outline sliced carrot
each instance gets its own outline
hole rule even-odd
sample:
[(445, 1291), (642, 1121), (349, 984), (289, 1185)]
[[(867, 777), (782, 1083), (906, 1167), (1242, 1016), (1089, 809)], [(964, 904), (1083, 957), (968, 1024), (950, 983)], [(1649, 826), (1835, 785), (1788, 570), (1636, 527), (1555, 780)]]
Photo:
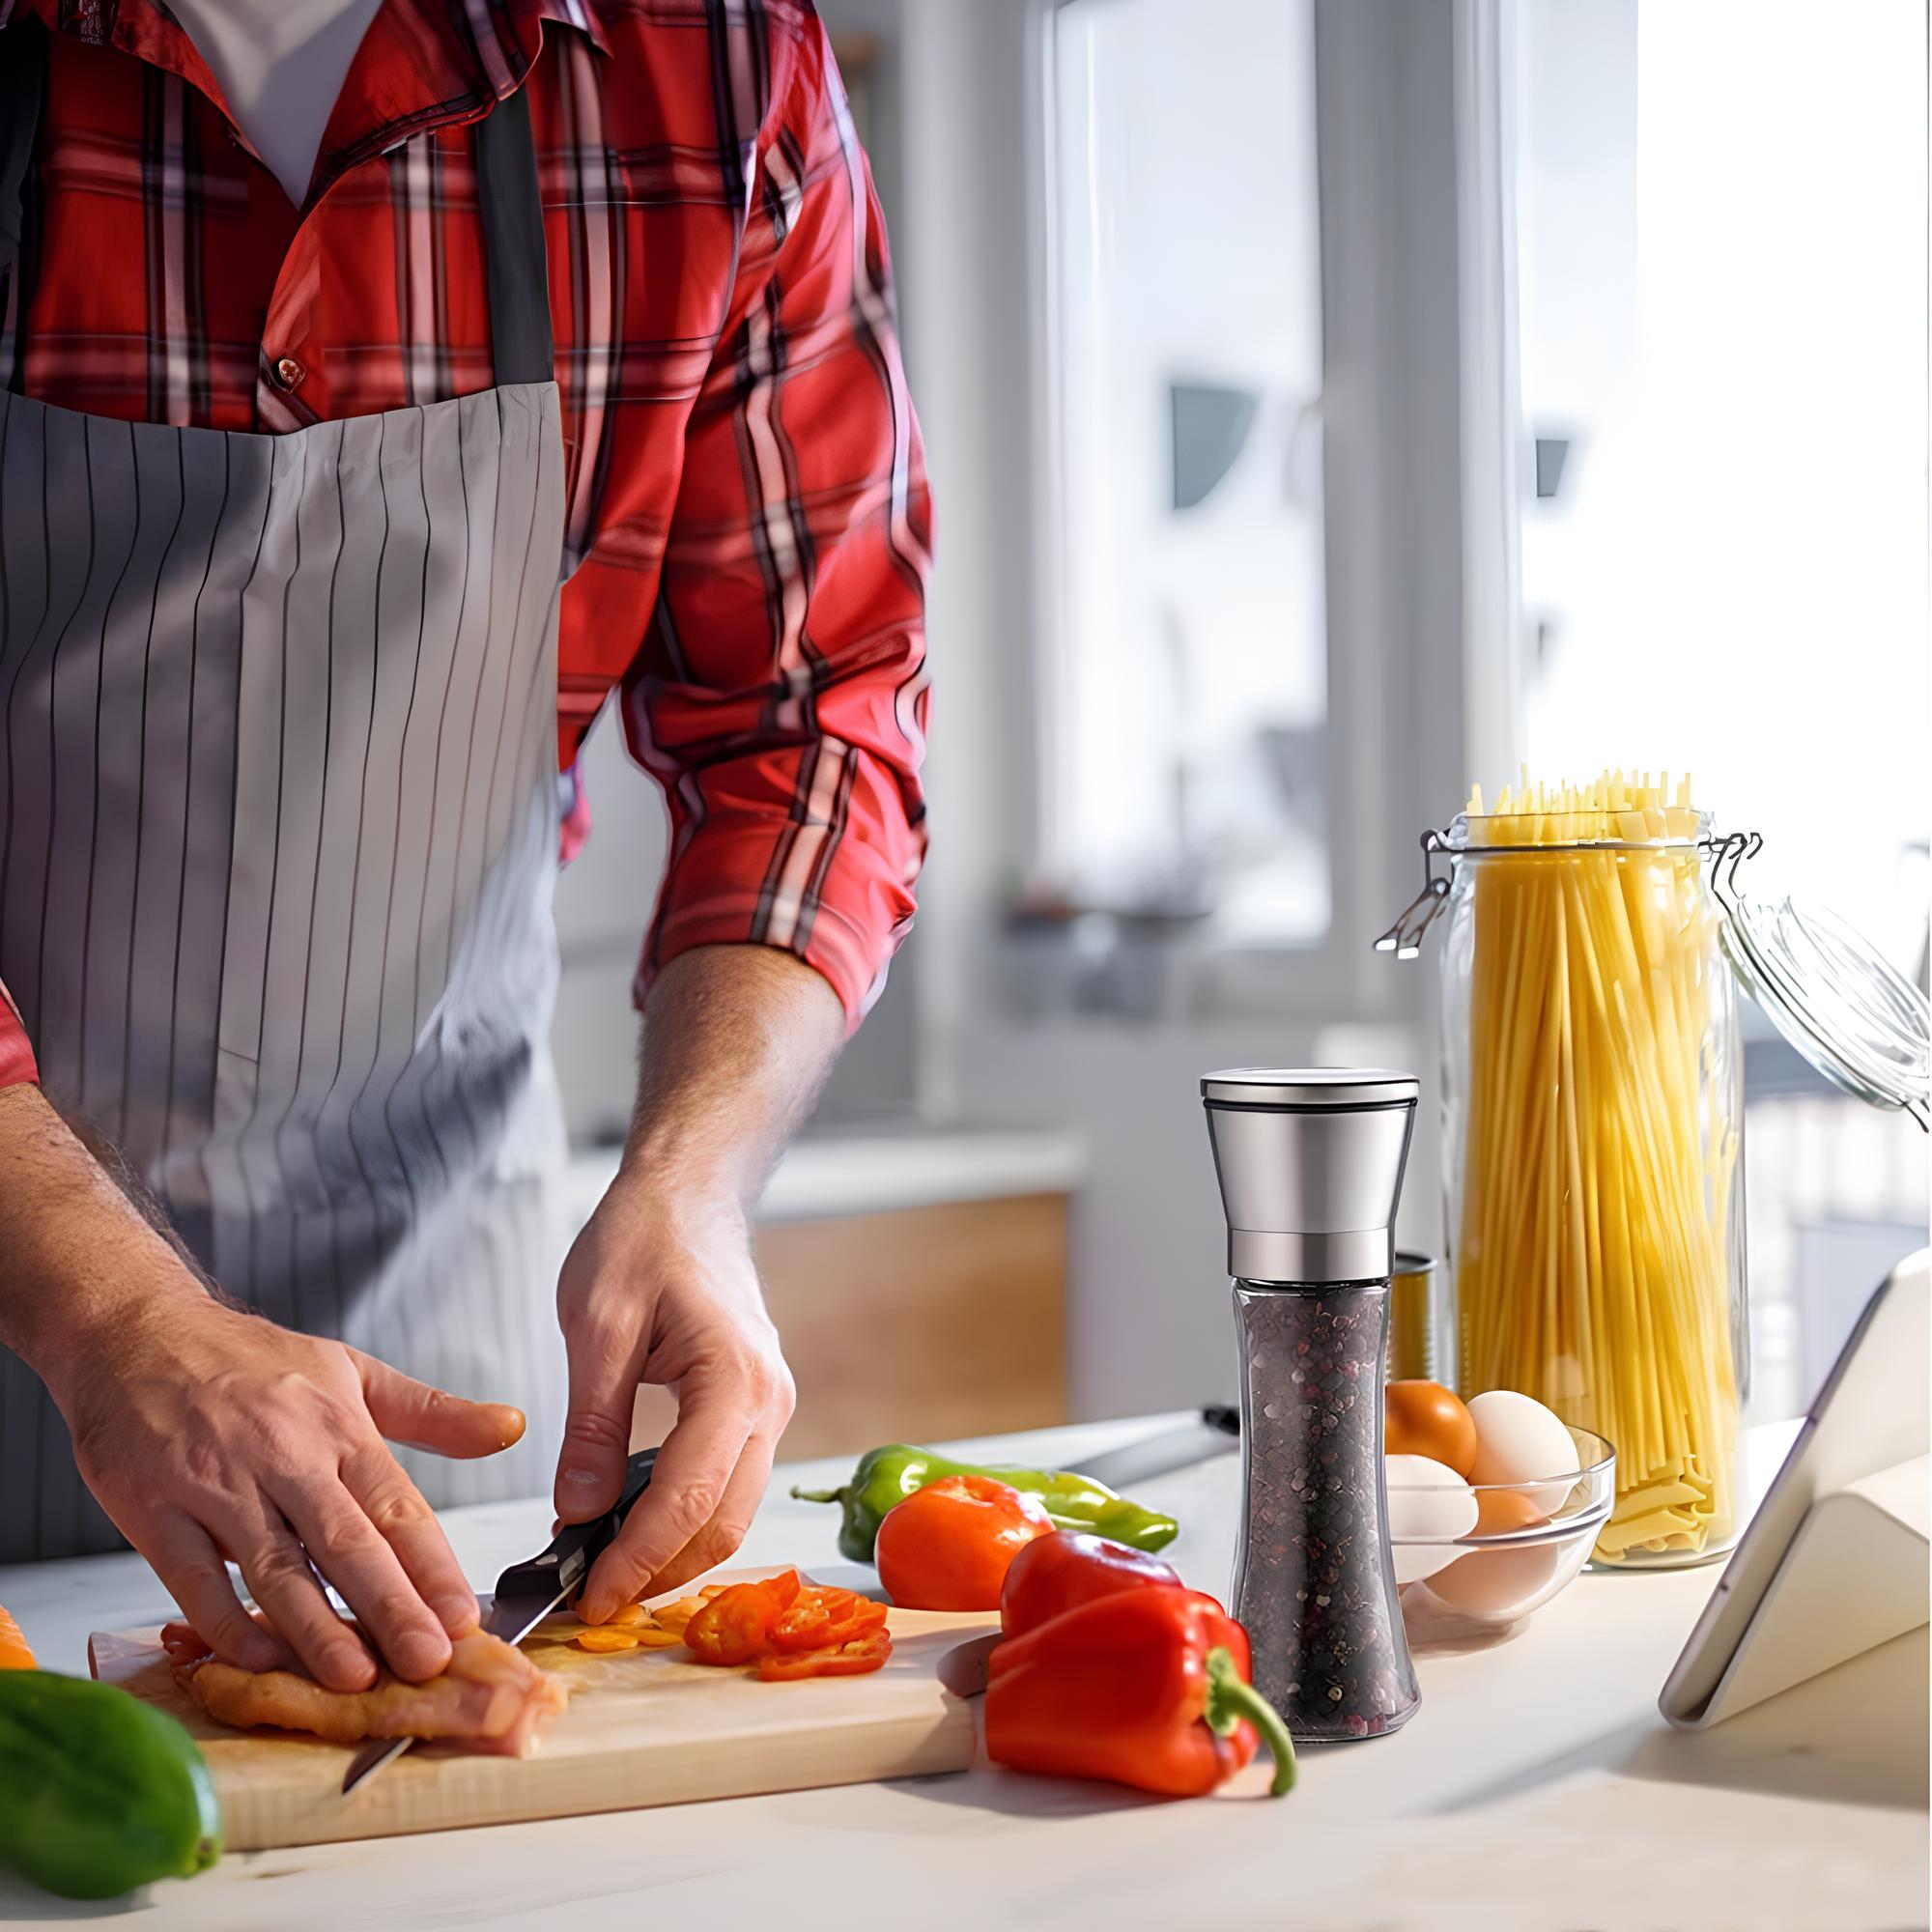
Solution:
[(637, 1631), (607, 1626), (589, 1626), (578, 1632), (575, 1640), (579, 1647), (593, 1653), (611, 1653), (636, 1649), (641, 1644), (639, 1634)]
[(32, 1670), (37, 1667), (35, 1657), (15, 1620), (4, 1607), (0, 1607), (0, 1670), (9, 1668)]
[(658, 1606), (652, 1613), (657, 1628), (680, 1634), (691, 1620), (708, 1600), (691, 1595), (668, 1605)]
[(620, 1606), (606, 1622), (605, 1628), (649, 1628), (653, 1621), (652, 1613), (641, 1604), (634, 1603)]
[(640, 1648), (649, 1650), (666, 1649), (678, 1646), (682, 1641), (681, 1634), (658, 1629), (642, 1629), (630, 1633), (636, 1637)]

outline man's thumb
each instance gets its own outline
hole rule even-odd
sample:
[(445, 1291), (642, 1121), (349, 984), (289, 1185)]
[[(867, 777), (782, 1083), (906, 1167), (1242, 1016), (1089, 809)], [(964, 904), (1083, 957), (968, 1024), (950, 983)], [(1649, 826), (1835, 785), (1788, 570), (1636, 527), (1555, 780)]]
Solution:
[(526, 1416), (510, 1405), (469, 1401), (417, 1380), (358, 1350), (351, 1350), (361, 1378), (366, 1406), (381, 1434), (390, 1441), (453, 1458), (475, 1459), (501, 1451), (519, 1441), (526, 1429)]

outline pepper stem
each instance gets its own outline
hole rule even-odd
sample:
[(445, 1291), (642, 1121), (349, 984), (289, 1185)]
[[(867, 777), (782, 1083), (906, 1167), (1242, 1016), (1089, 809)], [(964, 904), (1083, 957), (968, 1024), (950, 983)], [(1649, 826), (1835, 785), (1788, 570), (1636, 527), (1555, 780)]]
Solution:
[(1272, 1754), (1275, 1769), (1269, 1796), (1281, 1797), (1293, 1789), (1296, 1780), (1296, 1762), (1292, 1737), (1282, 1718), (1255, 1687), (1242, 1677), (1230, 1648), (1219, 1645), (1208, 1652), (1205, 1661), (1209, 1689), (1203, 1719), (1217, 1736), (1227, 1737), (1242, 1719), (1252, 1723)]
[(844, 1488), (813, 1491), (795, 1486), (788, 1492), (793, 1498), (815, 1503), (841, 1503), (845, 1500), (847, 1492)]

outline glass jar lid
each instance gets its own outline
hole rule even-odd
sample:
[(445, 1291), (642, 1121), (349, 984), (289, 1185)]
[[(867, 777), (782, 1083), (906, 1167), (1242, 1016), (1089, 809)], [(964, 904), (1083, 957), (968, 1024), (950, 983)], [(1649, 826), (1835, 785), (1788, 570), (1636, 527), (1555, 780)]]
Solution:
[(1725, 916), (1719, 930), (1720, 944), (1742, 985), (1791, 1045), (1833, 1085), (1871, 1103), (1906, 1111), (1924, 1128), (1932, 1129), (1932, 1002), (1867, 940), (1836, 915), (1822, 907), (1801, 905), (1788, 896), (1775, 902), (1749, 897), (1737, 885), (1737, 867), (1763, 843), (1757, 835), (1733, 834), (1715, 844), (1711, 884)]
[(1461, 863), (1565, 851), (1637, 852), (1693, 845), (1711, 862), (1711, 888), (1723, 913), (1719, 934), (1726, 958), (1747, 994), (1807, 1063), (1839, 1089), (1873, 1104), (1902, 1110), (1932, 1132), (1932, 1002), (1863, 936), (1825, 908), (1748, 897), (1738, 886), (1737, 867), (1763, 847), (1759, 834), (1714, 835), (1708, 815), (1698, 813), (1660, 838), (1519, 845), (1508, 838), (1505, 820), (1488, 820), (1482, 839), (1473, 838), (1468, 814), (1460, 815), (1447, 830), (1424, 833), (1425, 886), (1394, 924), (1375, 942), (1377, 950), (1414, 958), (1423, 936), (1447, 903), (1452, 877)]

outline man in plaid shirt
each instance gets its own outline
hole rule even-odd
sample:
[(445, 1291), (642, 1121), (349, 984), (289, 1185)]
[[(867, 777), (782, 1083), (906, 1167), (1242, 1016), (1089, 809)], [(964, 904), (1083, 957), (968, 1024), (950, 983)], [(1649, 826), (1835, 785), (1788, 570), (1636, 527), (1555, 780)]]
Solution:
[[(307, 177), (267, 164), (199, 20), (221, 0), (0, 0), (0, 57), (38, 37), (37, 107), (15, 156), (18, 241), (0, 289), (0, 401), (13, 401), (0, 463), (0, 660), (11, 887), (0, 882), (0, 1170), (6, 1228), (0, 1338), (53, 1392), (93, 1492), (223, 1656), (251, 1666), (284, 1654), (239, 1613), (218, 1558), (232, 1557), (310, 1671), (341, 1689), (367, 1683), (374, 1663), (329, 1616), (305, 1564), (338, 1585), (400, 1673), (430, 1675), (476, 1606), (423, 1498), (376, 1437), (473, 1457), (519, 1433), (514, 1412), (442, 1394), (353, 1349), (235, 1311), (263, 1297), (173, 1191), (179, 1148), (153, 1158), (55, 1067), (104, 1037), (85, 999), (70, 1024), (50, 957), (69, 942), (60, 795), (40, 863), (34, 758), (99, 623), (105, 699), (116, 599), (143, 589), (140, 541), (61, 617), (62, 530), (90, 548), (73, 580), (90, 585), (114, 562), (104, 511), (84, 531), (123, 423), (137, 463), (171, 434), (165, 465), (131, 477), (135, 497), (231, 431), (211, 559), (250, 450), (263, 449), (266, 530), (288, 438), (331, 460), (350, 529), (358, 419), (382, 416), (383, 448), (505, 382), (479, 180), (484, 120), (527, 105), (560, 418), (554, 711), (562, 856), (587, 832), (576, 754), (607, 698), (668, 804), (669, 856), (636, 982), (642, 1039), (638, 1108), (619, 1175), (564, 1264), (557, 1297), (570, 1377), (554, 1507), (582, 1520), (614, 1496), (639, 1382), (674, 1385), (681, 1409), (647, 1495), (584, 1592), (587, 1617), (702, 1571), (734, 1549), (760, 1497), (794, 1395), (749, 1253), (750, 1206), (907, 929), (924, 839), (919, 776), (926, 711), (922, 613), (931, 528), (921, 445), (895, 339), (886, 236), (824, 30), (809, 0), (371, 0)], [(88, 490), (42, 534), (27, 408), (43, 472), (77, 418)], [(419, 600), (434, 611), (439, 577), (434, 479)], [(397, 803), (396, 850), (440, 837)], [(282, 700), (283, 755), (310, 724)], [(152, 771), (138, 821), (156, 840)], [(133, 1072), (118, 1119), (142, 1118)], [(455, 510), (476, 528), (473, 474)], [(183, 913), (174, 970), (196, 932)]]

